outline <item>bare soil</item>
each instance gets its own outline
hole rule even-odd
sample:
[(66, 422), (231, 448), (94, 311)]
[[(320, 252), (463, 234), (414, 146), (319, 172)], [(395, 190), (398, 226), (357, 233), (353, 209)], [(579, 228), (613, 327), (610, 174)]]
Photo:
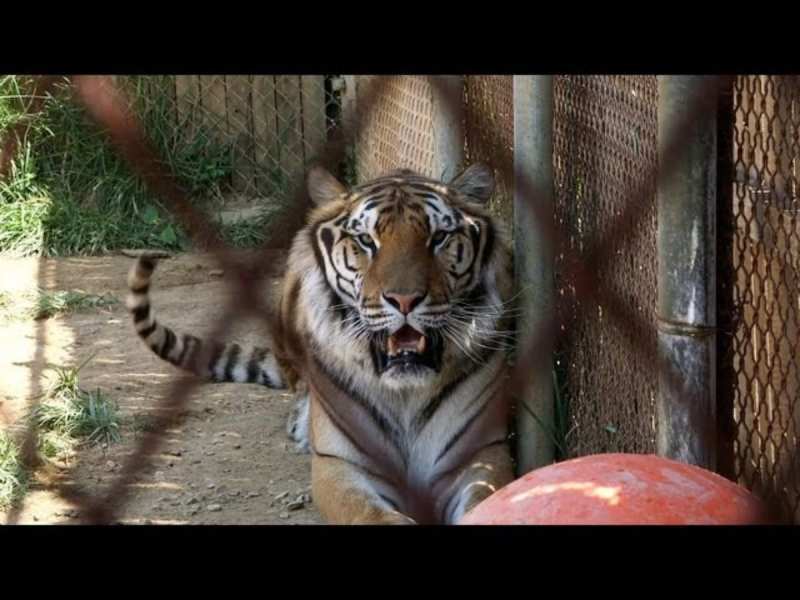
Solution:
[[(111, 294), (120, 304), (37, 321), (0, 322), (0, 427), (21, 433), (21, 418), (45, 388), (49, 371), (55, 366), (76, 366), (95, 355), (80, 372), (80, 386), (86, 389), (99, 388), (118, 403), (123, 420), (121, 443), (83, 448), (69, 462), (46, 465), (33, 481), (16, 522), (22, 524), (80, 523), (80, 507), (69, 504), (54, 491), (53, 482), (68, 482), (97, 495), (114, 480), (146, 428), (147, 416), (157, 411), (178, 371), (152, 354), (136, 336), (124, 307), (126, 274), (133, 261), (125, 256), (54, 259), (0, 259), (0, 290), (19, 291), (38, 287), (48, 290), (79, 290), (94, 294)], [(184, 421), (170, 432), (148, 466), (131, 485), (130, 494), (118, 512), (121, 524), (316, 524), (322, 521), (310, 498), (310, 456), (296, 453), (284, 430), (293, 399), (292, 395), (241, 384), (203, 384), (193, 393)], [(210, 330), (232, 292), (211, 256), (185, 255), (161, 261), (151, 290), (156, 317), (177, 330), (201, 334)], [(262, 327), (254, 321), (231, 323), (229, 339), (256, 344)], [(267, 294), (277, 289), (277, 280), (265, 278), (257, 281)], [(8, 522), (8, 515), (0, 512), (0, 523)], [(278, 254), (269, 260), (283, 260)]]

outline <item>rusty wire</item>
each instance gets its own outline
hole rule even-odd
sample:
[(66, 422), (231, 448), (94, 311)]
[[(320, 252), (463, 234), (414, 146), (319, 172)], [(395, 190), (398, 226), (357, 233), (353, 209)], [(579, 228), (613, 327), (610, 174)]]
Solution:
[[(259, 319), (264, 330), (275, 342), (284, 359), (301, 377), (309, 375), (308, 356), (299, 340), (290, 339), (281, 328), (273, 308), (263, 302), (254, 283), (255, 265), (259, 264), (267, 245), (247, 261), (241, 261), (224, 245), (207, 218), (194, 208), (177, 180), (168, 170), (146, 138), (125, 96), (109, 77), (77, 76), (70, 79), (75, 99), (85, 107), (90, 117), (104, 129), (119, 152), (199, 246), (207, 248), (227, 271), (233, 274), (231, 282), (237, 293), (231, 296), (210, 334), (211, 339), (219, 339), (231, 321), (252, 314)], [(669, 386), (678, 386), (680, 375), (633, 333), (648, 325), (613, 292), (605, 289), (595, 275), (602, 268), (607, 266), (636, 233), (637, 227), (653, 207), (649, 202), (637, 202), (646, 192), (653, 173), (642, 173), (637, 184), (625, 196), (623, 211), (604, 235), (596, 239), (583, 256), (574, 257), (566, 277), (575, 284), (574, 303), (593, 299), (607, 308), (612, 319), (622, 331), (626, 340), (640, 355), (654, 377), (661, 372)], [(109, 489), (102, 496), (62, 485), (57, 488), (59, 495), (81, 506), (81, 517), (85, 523), (104, 524), (115, 522), (128, 497), (131, 483), (160, 445), (167, 427), (181, 421), (191, 394), (203, 380), (183, 375), (176, 378), (159, 406), (162, 416), (138, 443)], [(559, 331), (572, 325), (561, 310), (559, 319), (544, 324), (530, 336), (526, 345), (519, 349), (509, 382), (495, 402), (495, 410), (507, 412), (531, 377), (549, 376), (551, 342)], [(695, 120), (702, 118), (715, 106), (717, 87), (730, 85), (730, 78), (708, 78), (703, 93), (698, 93), (669, 139), (656, 177), (669, 177)], [(515, 172), (514, 185), (540, 229), (539, 234), (552, 249), (565, 248), (567, 233), (559, 228), (536, 200), (541, 193), (525, 172)], [(364, 444), (364, 450), (380, 463), (382, 457), (380, 441), (357, 433), (356, 407), (350, 403), (326, 407), (341, 426), (354, 432), (352, 437)], [(360, 114), (355, 127), (368, 114), (386, 86), (387, 77), (372, 78), (359, 101)], [(431, 519), (432, 501), (425, 489), (406, 487), (407, 496), (422, 522)], [(348, 131), (350, 138), (325, 145), (318, 154), (323, 164), (335, 165), (343, 158), (345, 145), (357, 132)], [(32, 468), (36, 442), (35, 425), (30, 424), (25, 436), (26, 468)], [(303, 185), (297, 182), (291, 212), (301, 214), (308, 206)], [(403, 486), (404, 474), (397, 465), (384, 464), (390, 478)], [(498, 136), (491, 136), (485, 142), (491, 156), (493, 148), (500, 157), (505, 150)], [(44, 96), (57, 78), (40, 78), (37, 82), (37, 96)], [(4, 174), (14, 150), (12, 145), (3, 152), (0, 176)], [(454, 112), (462, 100), (443, 93), (439, 95)], [(433, 87), (441, 85), (434, 76), (428, 80)], [(9, 523), (16, 522), (17, 514), (11, 513)], [(702, 435), (715, 435), (712, 430)]]

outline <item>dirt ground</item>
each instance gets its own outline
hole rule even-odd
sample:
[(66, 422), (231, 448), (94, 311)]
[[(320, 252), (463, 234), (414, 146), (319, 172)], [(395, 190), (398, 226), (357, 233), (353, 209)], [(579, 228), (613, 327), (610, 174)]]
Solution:
[[(79, 290), (94, 294), (112, 294), (120, 304), (39, 321), (0, 322), (0, 427), (20, 431), (20, 418), (45, 387), (48, 373), (54, 366), (76, 366), (95, 355), (80, 372), (80, 385), (85, 389), (99, 388), (118, 403), (124, 422), (120, 444), (82, 449), (72, 461), (45, 468), (31, 485), (16, 523), (25, 524), (80, 523), (79, 509), (63, 500), (52, 490), (52, 480), (72, 483), (93, 494), (101, 491), (119, 475), (120, 468), (141, 436), (141, 424), (158, 406), (178, 371), (152, 354), (136, 336), (124, 307), (126, 273), (133, 260), (124, 256), (57, 259), (0, 259), (0, 289), (8, 291), (41, 288), (48, 290)], [(127, 524), (316, 524), (322, 522), (310, 499), (310, 456), (296, 453), (284, 430), (293, 397), (257, 386), (229, 384), (202, 384), (192, 396), (186, 417), (178, 428), (171, 430), (160, 451), (132, 485), (128, 499), (119, 511), (119, 522)], [(202, 334), (210, 329), (230, 292), (218, 265), (207, 255), (185, 255), (161, 261), (151, 290), (156, 317), (177, 330)], [(258, 326), (244, 320), (232, 327), (228, 338), (252, 344), (258, 340)], [(262, 279), (264, 290), (276, 289), (277, 280)], [(0, 513), (0, 523), (8, 523), (8, 515)]]

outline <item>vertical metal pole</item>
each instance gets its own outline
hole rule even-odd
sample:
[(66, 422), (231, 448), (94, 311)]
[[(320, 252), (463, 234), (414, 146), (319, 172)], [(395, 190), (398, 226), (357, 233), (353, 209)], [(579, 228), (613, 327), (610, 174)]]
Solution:
[(717, 441), (716, 472), (735, 481), (735, 454), (734, 445), (737, 429), (734, 419), (734, 405), (738, 383), (734, 362), (733, 338), (736, 328), (735, 305), (735, 289), (737, 285), (737, 275), (734, 265), (734, 237), (736, 225), (734, 210), (734, 139), (735, 117), (733, 86), (735, 79), (731, 78), (730, 83), (719, 91), (717, 109), (717, 256), (717, 391), (716, 407), (717, 415)]
[(352, 143), (355, 139), (357, 112), (357, 78), (353, 75), (342, 75), (344, 85), (341, 96), (341, 113), (345, 139)]
[[(437, 77), (441, 85), (433, 86), (433, 115), (435, 146), (434, 164), (432, 176), (448, 182), (456, 176), (463, 165), (465, 140), (464, 123), (464, 77), (448, 75)], [(452, 109), (457, 106), (457, 110)]]
[[(657, 450), (660, 455), (713, 470), (716, 466), (716, 208), (717, 147), (716, 114), (711, 114), (691, 122), (687, 143), (670, 177), (659, 177), (657, 196), (658, 216), (658, 334), (659, 352), (679, 375), (677, 387), (671, 388), (664, 372), (659, 373), (657, 408)], [(697, 95), (702, 76), (670, 76), (658, 78), (658, 148), (661, 155), (669, 137), (675, 133), (674, 125), (684, 117), (687, 106)]]
[[(514, 194), (514, 232), (516, 277), (522, 310), (518, 330), (520, 347), (524, 346), (540, 325), (555, 319), (554, 308), (553, 249), (546, 244), (541, 234), (542, 228), (551, 228), (553, 223), (536, 223), (528, 203), (535, 202), (544, 209), (542, 213), (553, 216), (554, 211), (553, 158), (553, 85), (551, 76), (513, 76), (514, 133), (514, 171), (516, 180), (524, 173), (528, 176), (536, 193), (534, 198), (523, 196), (517, 185)], [(554, 458), (554, 399), (551, 370), (532, 374), (530, 382), (523, 393), (517, 413), (518, 451), (518, 469), (520, 474), (552, 462)]]

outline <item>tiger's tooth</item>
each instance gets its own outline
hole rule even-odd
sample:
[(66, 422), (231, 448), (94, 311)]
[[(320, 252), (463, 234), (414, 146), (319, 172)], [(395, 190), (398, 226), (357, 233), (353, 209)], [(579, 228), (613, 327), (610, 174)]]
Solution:
[(426, 346), (426, 337), (424, 336), (420, 336), (419, 340), (417, 342), (416, 349), (417, 353), (422, 354), (425, 352)]
[(397, 352), (397, 344), (396, 340), (393, 335), (388, 337), (387, 350), (387, 354), (391, 356), (395, 355)]

